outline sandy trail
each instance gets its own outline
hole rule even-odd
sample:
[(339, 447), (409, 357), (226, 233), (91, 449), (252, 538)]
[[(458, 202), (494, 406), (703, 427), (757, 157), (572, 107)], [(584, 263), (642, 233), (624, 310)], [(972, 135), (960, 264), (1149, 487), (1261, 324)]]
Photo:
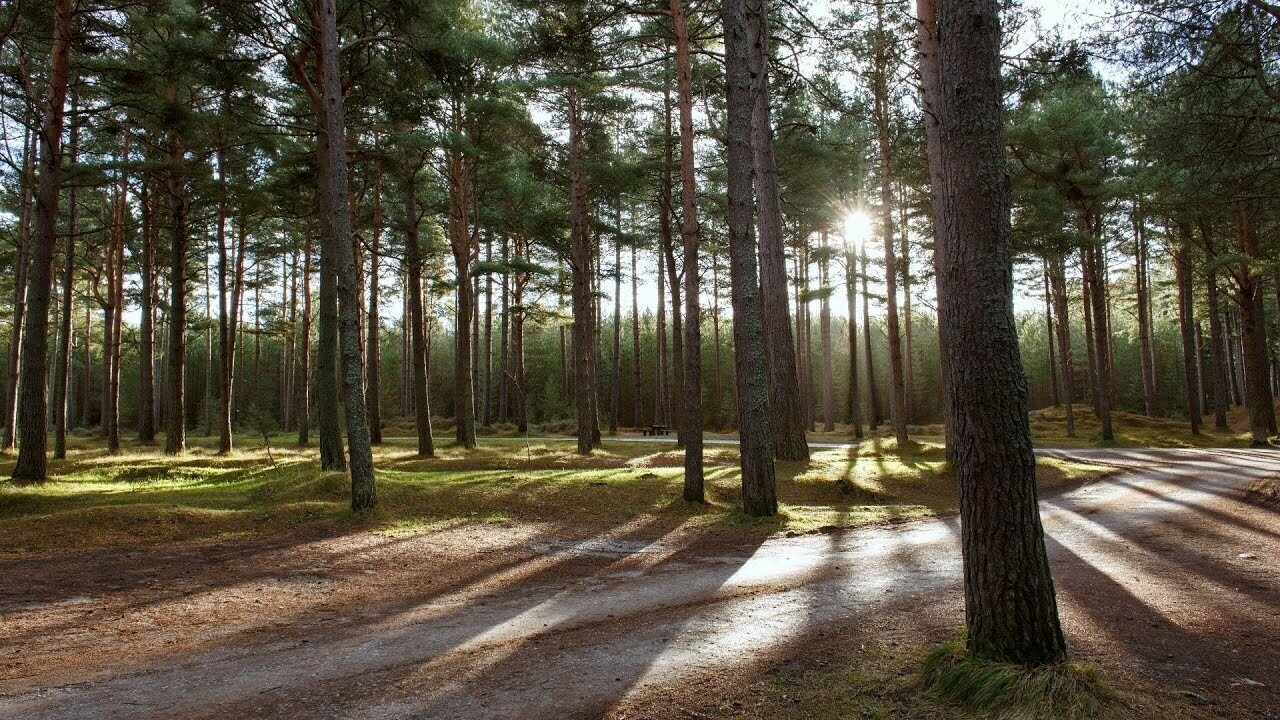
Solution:
[[(954, 518), (831, 533), (775, 538), (753, 544), (638, 523), (580, 539), (518, 528), (394, 540), (320, 541), (246, 551), (221, 547), (157, 561), (133, 553), (116, 574), (94, 574), (102, 555), (2, 562), (19, 580), (50, 572), (83, 574), (28, 590), (12, 586), (0, 596), (3, 624), (19, 632), (0, 632), (0, 718), (130, 717), (587, 718), (634, 711), (637, 697), (654, 707), (691, 678), (739, 672), (803, 651), (807, 640), (832, 635), (873, 642), (908, 627), (934, 637), (961, 624), (959, 541)], [(1064, 620), (1076, 651), (1249, 710), (1280, 705), (1280, 518), (1275, 507), (1249, 501), (1249, 484), (1280, 475), (1280, 453), (1241, 450), (1054, 450), (1045, 453), (1123, 466), (1125, 470), (1100, 482), (1043, 500), (1042, 509)], [(20, 662), (26, 653), (42, 659), (35, 671)]]

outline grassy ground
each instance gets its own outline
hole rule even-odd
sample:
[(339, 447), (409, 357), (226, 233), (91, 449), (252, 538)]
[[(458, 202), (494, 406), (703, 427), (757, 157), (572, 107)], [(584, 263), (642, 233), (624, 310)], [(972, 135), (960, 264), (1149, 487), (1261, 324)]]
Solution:
[[(1035, 692), (1020, 693), (1005, 687), (994, 702), (954, 698), (923, 679), (919, 668), (929, 665), (924, 648), (865, 645), (809, 654), (806, 658), (777, 668), (748, 684), (745, 691), (723, 698), (713, 712), (714, 717), (759, 720), (844, 720), (852, 718), (911, 720), (1118, 720), (1164, 720), (1168, 718), (1230, 718), (1236, 716), (1223, 707), (1205, 708), (1183, 694), (1132, 676), (1103, 677), (1090, 665), (1078, 662), (1039, 672), (1008, 669), (1006, 675), (1036, 688)], [(1041, 686), (1054, 685), (1047, 693)]]
[[(223, 457), (212, 451), (212, 440), (196, 438), (188, 454), (167, 458), (155, 448), (127, 444), (122, 454), (110, 457), (93, 438), (74, 437), (67, 460), (51, 463), (51, 481), (35, 488), (0, 484), (0, 553), (102, 547), (269, 534), (293, 531), (411, 533), (462, 524), (542, 522), (583, 528), (612, 526), (638, 518), (658, 516), (745, 533), (803, 532), (954, 512), (954, 485), (939, 444), (925, 441), (899, 451), (891, 439), (871, 439), (858, 447), (816, 450), (808, 463), (778, 463), (780, 515), (769, 519), (749, 518), (740, 512), (736, 447), (709, 445), (706, 452), (708, 504), (692, 505), (681, 501), (682, 456), (668, 444), (605, 441), (604, 449), (587, 458), (574, 455), (572, 439), (543, 441), (485, 440), (474, 452), (444, 445), (434, 459), (417, 458), (410, 440), (394, 440), (376, 450), (379, 502), (374, 512), (357, 516), (348, 510), (348, 490), (343, 473), (320, 471), (313, 448), (274, 447), (269, 458), (259, 439), (243, 437), (238, 451)], [(1080, 481), (1105, 471), (1100, 467), (1043, 459), (1037, 470), (1043, 488)]]

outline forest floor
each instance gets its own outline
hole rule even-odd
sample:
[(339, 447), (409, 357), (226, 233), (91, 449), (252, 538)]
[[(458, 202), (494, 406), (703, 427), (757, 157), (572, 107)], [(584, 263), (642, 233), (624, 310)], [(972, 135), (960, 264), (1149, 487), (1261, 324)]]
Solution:
[[(0, 717), (115, 717), (800, 718), (875, 717), (966, 718), (915, 686), (923, 649), (954, 636), (963, 618), (952, 484), (935, 443), (898, 449), (885, 440), (815, 450), (813, 461), (781, 466), (782, 517), (753, 521), (734, 509), (736, 448), (708, 448), (711, 503), (696, 510), (679, 501), (679, 454), (654, 443), (612, 442), (593, 459), (574, 458), (566, 440), (487, 442), (473, 454), (443, 447), (440, 458), (422, 461), (398, 441), (378, 451), (380, 510), (366, 517), (348, 513), (341, 473), (322, 473), (294, 449), (245, 450), (223, 459), (200, 449), (177, 461), (137, 447), (114, 459), (82, 440), (44, 489), (2, 487), (0, 496)], [(1280, 718), (1280, 520), (1277, 516), (1279, 460), (1266, 451), (1077, 449), (1043, 452), (1039, 466), (1044, 517), (1065, 625), (1076, 656), (1096, 661), (1120, 694), (1110, 718)]]

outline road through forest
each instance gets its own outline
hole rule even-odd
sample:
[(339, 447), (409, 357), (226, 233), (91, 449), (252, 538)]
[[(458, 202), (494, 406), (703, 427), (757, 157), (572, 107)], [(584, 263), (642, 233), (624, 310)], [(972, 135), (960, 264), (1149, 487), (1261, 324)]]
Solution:
[[(579, 537), (564, 528), (470, 527), (405, 537), (318, 538), (287, 543), (89, 552), (0, 559), (7, 584), (0, 596), (0, 718), (220, 718), (224, 717), (475, 718), (664, 717), (692, 683), (749, 675), (833, 637), (850, 644), (947, 637), (962, 623), (960, 559), (955, 517), (747, 542), (642, 521)], [(1103, 480), (1042, 500), (1042, 511), (1065, 625), (1074, 649), (1108, 667), (1124, 668), (1262, 717), (1280, 701), (1280, 515), (1257, 488), (1280, 475), (1280, 453), (1263, 450), (1058, 450), (1045, 453), (1124, 467)]]

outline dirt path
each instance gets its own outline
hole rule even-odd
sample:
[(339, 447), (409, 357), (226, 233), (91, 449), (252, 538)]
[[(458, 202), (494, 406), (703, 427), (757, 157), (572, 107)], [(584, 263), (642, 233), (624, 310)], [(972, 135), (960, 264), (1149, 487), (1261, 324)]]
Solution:
[[(409, 537), (294, 538), (268, 545), (205, 545), (178, 549), (0, 559), (7, 585), (0, 595), (0, 717), (563, 718), (663, 716), (664, 696), (704, 677), (722, 678), (803, 653), (807, 644), (838, 636), (842, 642), (879, 641), (906, 633), (938, 639), (961, 623), (957, 529), (952, 519), (743, 543), (741, 536), (639, 523), (592, 532), (556, 527), (475, 527)], [(1280, 521), (1276, 507), (1246, 492), (1252, 483), (1280, 475), (1280, 456), (1263, 450), (1072, 451), (1051, 453), (1130, 468), (1099, 483), (1043, 501), (1043, 513), (1064, 617), (1074, 649), (1109, 666), (1135, 670), (1258, 718), (1280, 704)]]

